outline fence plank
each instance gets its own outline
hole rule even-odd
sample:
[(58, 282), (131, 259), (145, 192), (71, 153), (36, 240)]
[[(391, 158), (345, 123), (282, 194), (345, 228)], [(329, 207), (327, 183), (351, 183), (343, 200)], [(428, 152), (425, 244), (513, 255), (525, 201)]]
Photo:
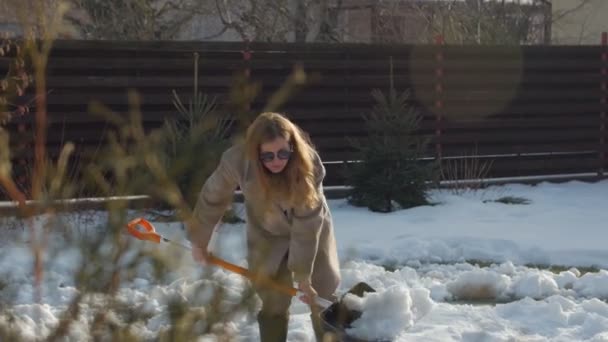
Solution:
[[(443, 80), (446, 91), (462, 91), (462, 85), (502, 91), (511, 90), (515, 88), (521, 89), (544, 90), (552, 89), (563, 90), (574, 88), (579, 91), (583, 87), (593, 90), (598, 89), (598, 83), (602, 77), (597, 73), (538, 74), (513, 75), (502, 73), (481, 76), (468, 73), (452, 73)], [(191, 87), (193, 83), (193, 76), (180, 74), (174, 76), (142, 75), (95, 75), (84, 77), (80, 75), (63, 75), (59, 74), (48, 78), (48, 88), (120, 88), (124, 87), (149, 88)], [(351, 75), (321, 73), (319, 81), (310, 84), (315, 87), (338, 87), (361, 88), (368, 90), (375, 88), (386, 89), (390, 83), (390, 76), (373, 74)], [(417, 78), (415, 84), (409, 75), (396, 75), (393, 80), (396, 88), (402, 91), (408, 88), (427, 89), (434, 87), (435, 79), (434, 75)], [(203, 74), (199, 76), (198, 82), (201, 87), (230, 87), (235, 83), (232, 75)], [(256, 74), (255, 79), (261, 82), (266, 86), (279, 86), (284, 83), (287, 75), (278, 75), (273, 72), (266, 75)]]

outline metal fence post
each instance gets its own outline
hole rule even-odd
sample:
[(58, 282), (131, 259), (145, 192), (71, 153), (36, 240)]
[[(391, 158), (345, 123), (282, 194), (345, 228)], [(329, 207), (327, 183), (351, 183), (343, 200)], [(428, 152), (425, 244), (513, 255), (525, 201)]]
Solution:
[(243, 59), (245, 68), (244, 71), (246, 77), (249, 78), (250, 74), (250, 61), (252, 56), (252, 52), (253, 52), (250, 48), (250, 40), (248, 39), (244, 39), (245, 47), (241, 52)]
[(444, 41), (443, 36), (437, 35), (435, 39), (435, 43), (437, 47), (435, 57), (436, 64), (435, 73), (435, 100), (434, 104), (435, 110), (435, 151), (437, 160), (441, 163), (443, 154), (441, 140), (442, 133), (443, 107), (444, 107), (443, 96), (444, 84), (443, 86), (444, 69), (443, 62), (444, 58), (443, 49)]
[[(242, 55), (243, 65), (243, 74), (244, 78), (243, 80), (243, 84), (246, 88), (248, 86), (248, 82), (250, 82), (251, 70), (251, 61), (253, 52), (250, 48), (250, 42), (249, 38), (245, 38), (244, 43), (244, 49), (240, 51)], [(251, 112), (251, 102), (249, 98), (248, 98), (242, 109), (247, 113)], [(245, 118), (250, 114), (245, 114), (247, 115), (239, 120), (240, 121), (249, 123), (248, 120), (249, 119), (241, 120)], [(242, 97), (246, 94), (241, 94)]]
[(601, 56), (601, 82), (600, 86), (601, 88), (600, 103), (601, 107), (600, 112), (600, 123), (599, 127), (600, 131), (599, 133), (600, 137), (599, 145), (599, 161), (600, 163), (597, 176), (602, 177), (604, 176), (606, 160), (606, 111), (608, 95), (607, 83), (608, 77), (608, 32), (603, 32), (601, 38), (602, 49)]

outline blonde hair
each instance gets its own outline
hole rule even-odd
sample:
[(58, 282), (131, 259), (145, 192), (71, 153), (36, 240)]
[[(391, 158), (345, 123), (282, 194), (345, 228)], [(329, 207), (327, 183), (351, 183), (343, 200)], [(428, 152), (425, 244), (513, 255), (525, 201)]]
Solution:
[[(272, 200), (286, 201), (291, 208), (313, 208), (317, 206), (320, 198), (316, 188), (314, 154), (314, 148), (307, 136), (303, 131), (283, 115), (272, 112), (264, 112), (257, 117), (247, 130), (245, 142), (247, 156), (250, 161), (258, 180), (260, 191), (267, 209)], [(293, 152), (284, 170), (278, 174), (272, 174), (266, 170), (259, 157), (260, 147), (263, 143), (270, 142), (278, 138), (284, 138), (290, 145)]]

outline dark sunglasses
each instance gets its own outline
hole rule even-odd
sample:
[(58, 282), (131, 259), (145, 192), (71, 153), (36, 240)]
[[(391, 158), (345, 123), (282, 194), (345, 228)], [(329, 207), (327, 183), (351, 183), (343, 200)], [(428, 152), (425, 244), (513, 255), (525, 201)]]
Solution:
[[(281, 160), (287, 160), (291, 157), (292, 151), (290, 150), (285, 149), (281, 149), (276, 153), (276, 157)], [(260, 155), (260, 160), (263, 162), (267, 163), (273, 161), (275, 157), (275, 153), (273, 152), (261, 152)]]

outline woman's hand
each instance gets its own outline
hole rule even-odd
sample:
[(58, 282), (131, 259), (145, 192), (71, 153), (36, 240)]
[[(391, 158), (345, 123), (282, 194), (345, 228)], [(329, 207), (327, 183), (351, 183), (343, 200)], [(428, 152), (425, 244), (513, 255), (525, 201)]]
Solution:
[(304, 295), (300, 297), (300, 300), (309, 305), (313, 305), (315, 302), (315, 300), (318, 295), (316, 291), (312, 286), (310, 280), (305, 280), (307, 281), (300, 282), (298, 285), (299, 290), (303, 292), (305, 294)]
[(192, 251), (191, 251), (193, 259), (197, 262), (200, 263), (206, 264), (208, 259), (209, 254), (206, 249), (196, 246), (192, 246)]

